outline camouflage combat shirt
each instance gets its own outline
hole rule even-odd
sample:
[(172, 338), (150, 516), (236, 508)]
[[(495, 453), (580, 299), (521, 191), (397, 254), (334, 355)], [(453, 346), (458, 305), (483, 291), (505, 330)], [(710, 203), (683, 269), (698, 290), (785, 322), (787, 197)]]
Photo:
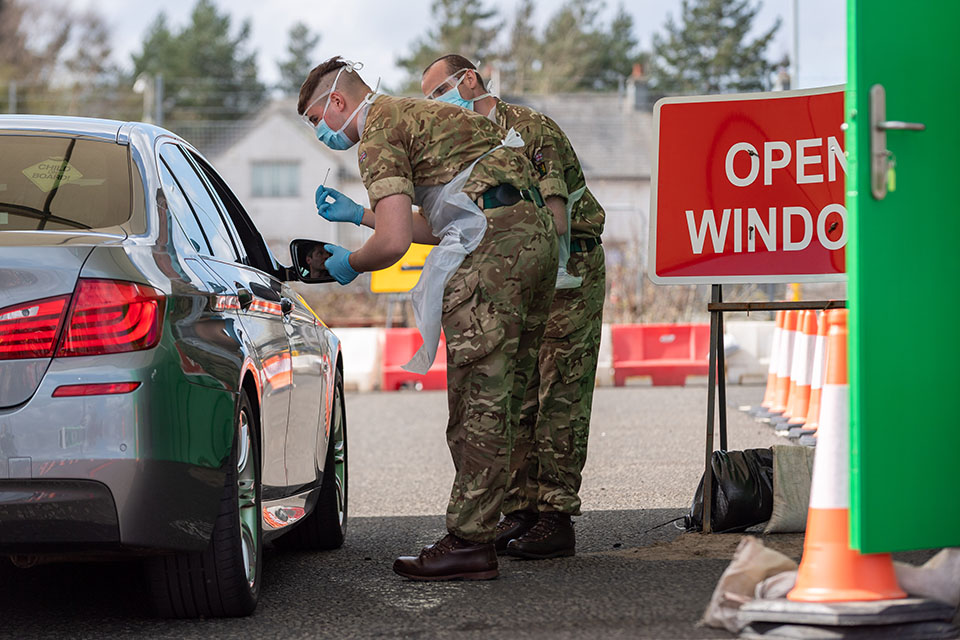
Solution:
[[(498, 99), (494, 111), (490, 114), (503, 129), (513, 128), (523, 137), (525, 144), (524, 151), (535, 167), (543, 197), (556, 196), (566, 199), (568, 194), (586, 185), (581, 165), (568, 138), (552, 119), (526, 106), (510, 104)], [(588, 188), (571, 211), (571, 237), (575, 239), (600, 237), (604, 226), (605, 212)]]
[[(438, 101), (380, 95), (368, 109), (358, 147), (358, 162), (362, 180), (367, 190), (372, 209), (383, 197), (402, 193), (414, 198), (414, 186), (434, 186), (446, 184), (476, 159), (500, 144), (507, 131), (482, 115)], [(488, 188), (504, 182), (525, 188), (537, 184), (533, 167), (523, 154), (514, 149), (502, 148), (489, 155), (476, 165), (462, 191), (474, 200)]]

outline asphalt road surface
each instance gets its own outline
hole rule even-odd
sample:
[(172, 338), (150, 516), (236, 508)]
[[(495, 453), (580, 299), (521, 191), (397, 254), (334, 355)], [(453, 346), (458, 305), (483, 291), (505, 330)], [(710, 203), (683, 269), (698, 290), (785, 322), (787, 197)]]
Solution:
[[(684, 534), (667, 522), (686, 513), (703, 469), (706, 387), (604, 387), (597, 390), (583, 490), (584, 515), (576, 519), (579, 552), (575, 558), (540, 561), (502, 560), (500, 579), (486, 582), (411, 583), (391, 573), (393, 559), (433, 542), (444, 533), (443, 515), (454, 470), (444, 440), (446, 411), (445, 394), (434, 392), (347, 394), (350, 529), (345, 547), (335, 552), (308, 554), (266, 549), (260, 607), (250, 619), (174, 621), (152, 619), (143, 606), (140, 574), (135, 563), (45, 565), (23, 570), (7, 565), (0, 569), (0, 638), (158, 637), (163, 638), (728, 638), (732, 635), (696, 624), (741, 535)], [(784, 443), (769, 430), (732, 409), (729, 413), (729, 449), (743, 449)], [(801, 535), (766, 536), (765, 543), (799, 558)], [(761, 387), (731, 387), (730, 404), (759, 402)]]

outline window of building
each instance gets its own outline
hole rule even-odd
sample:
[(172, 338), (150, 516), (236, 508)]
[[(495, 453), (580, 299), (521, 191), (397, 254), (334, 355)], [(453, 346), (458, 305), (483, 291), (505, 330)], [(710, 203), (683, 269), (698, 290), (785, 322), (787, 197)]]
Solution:
[(299, 183), (299, 163), (294, 161), (252, 162), (252, 197), (296, 197), (300, 196)]

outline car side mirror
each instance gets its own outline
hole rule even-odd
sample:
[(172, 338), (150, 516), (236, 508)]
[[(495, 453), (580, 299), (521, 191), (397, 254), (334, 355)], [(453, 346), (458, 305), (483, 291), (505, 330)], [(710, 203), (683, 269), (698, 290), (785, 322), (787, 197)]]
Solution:
[(335, 278), (331, 276), (325, 266), (325, 262), (332, 254), (324, 249), (325, 242), (306, 239), (296, 239), (290, 242), (290, 249), (292, 261), (291, 274), (295, 275), (298, 280), (307, 283), (324, 283), (335, 282)]

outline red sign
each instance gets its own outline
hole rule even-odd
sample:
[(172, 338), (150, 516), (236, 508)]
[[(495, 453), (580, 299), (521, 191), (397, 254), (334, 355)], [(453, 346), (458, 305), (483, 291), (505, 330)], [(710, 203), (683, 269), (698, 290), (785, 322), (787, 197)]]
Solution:
[(843, 86), (819, 89), (766, 93), (672, 98), (661, 99), (655, 106), (654, 121), (657, 154), (651, 186), (650, 277), (656, 283), (756, 283), (830, 281), (844, 280), (844, 249), (847, 240), (845, 182), (847, 163), (843, 150)]

